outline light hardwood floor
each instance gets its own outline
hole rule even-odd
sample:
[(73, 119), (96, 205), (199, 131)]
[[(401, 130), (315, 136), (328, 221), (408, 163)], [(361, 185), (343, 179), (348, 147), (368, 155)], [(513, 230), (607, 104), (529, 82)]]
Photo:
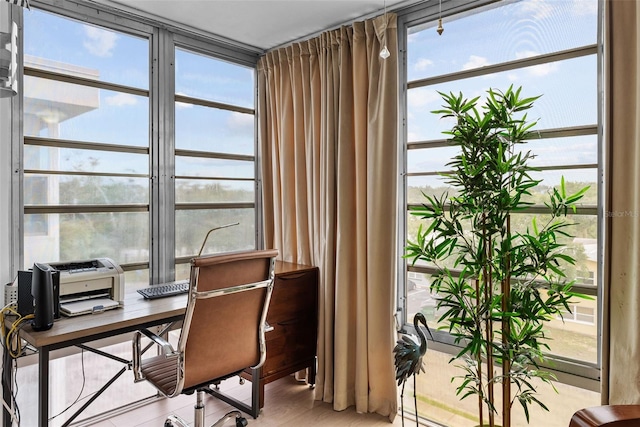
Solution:
[[(340, 412), (334, 411), (331, 404), (315, 400), (315, 391), (303, 382), (296, 381), (293, 376), (289, 376), (265, 385), (265, 405), (257, 419), (246, 416), (251, 427), (299, 426), (312, 427), (371, 426), (389, 427), (402, 425), (400, 415), (396, 416), (392, 424), (387, 417), (369, 413), (360, 414), (352, 407)], [(173, 413), (193, 423), (195, 395), (157, 399), (153, 402), (106, 418), (100, 415), (126, 404), (155, 395), (155, 390), (146, 382), (134, 383), (131, 372), (127, 372), (115, 381), (113, 385), (75, 420), (78, 427), (163, 427), (164, 419)], [(98, 389), (123, 367), (121, 363), (87, 352), (53, 359), (50, 364), (50, 426), (59, 427)], [(36, 425), (37, 408), (37, 365), (31, 364), (19, 368), (16, 373), (17, 399), (20, 408), (21, 426), (28, 427)], [(236, 377), (221, 383), (221, 390), (249, 404), (250, 400), (251, 382), (240, 385)], [(220, 400), (206, 395), (206, 419), (209, 425), (233, 408)], [(129, 341), (103, 349), (110, 353), (128, 360), (131, 350)], [(408, 419), (407, 426), (415, 425), (415, 421)], [(233, 426), (234, 422), (230, 421), (224, 426)]]
[[(403, 425), (398, 415), (392, 424), (388, 418), (375, 414), (358, 414), (353, 407), (340, 412), (332, 410), (332, 405), (314, 400), (314, 391), (305, 384), (297, 381), (292, 377), (286, 377), (265, 386), (265, 406), (257, 419), (247, 416), (249, 426), (262, 427), (301, 426), (327, 427), (346, 426), (374, 426), (386, 427)], [(162, 427), (167, 414), (177, 414), (189, 422), (193, 422), (195, 395), (190, 395), (161, 400), (90, 425), (97, 427)], [(205, 399), (206, 425), (210, 425), (230, 410), (234, 409), (227, 404), (207, 395)], [(224, 391), (243, 399), (249, 400), (248, 381), (244, 386), (223, 384)], [(234, 421), (228, 421), (226, 426), (234, 426)], [(413, 421), (408, 421), (411, 426)]]

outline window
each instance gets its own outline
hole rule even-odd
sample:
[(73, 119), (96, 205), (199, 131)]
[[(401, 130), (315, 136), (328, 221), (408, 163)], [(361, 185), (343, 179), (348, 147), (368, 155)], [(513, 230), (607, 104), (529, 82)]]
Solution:
[[(601, 199), (600, 130), (599, 15), (599, 0), (571, 1), (523, 1), (476, 2), (473, 6), (442, 2), (444, 21), (444, 34), (437, 34), (438, 7), (428, 5), (400, 16), (400, 43), (405, 49), (405, 119), (404, 210), (401, 227), (405, 232), (404, 244), (415, 237), (421, 220), (409, 214), (410, 207), (426, 202), (423, 193), (439, 196), (452, 190), (441, 176), (456, 149), (448, 146), (443, 133), (453, 125), (430, 112), (441, 108), (442, 100), (438, 92), (462, 93), (468, 98), (485, 95), (489, 88), (505, 91), (510, 86), (521, 87), (525, 96), (542, 96), (528, 113), (529, 118), (537, 119), (538, 138), (525, 145), (537, 156), (531, 164), (540, 170), (534, 178), (543, 180), (531, 195), (532, 208), (512, 217), (514, 227), (526, 227), (536, 215), (540, 221), (544, 215), (546, 192), (565, 178), (568, 192), (590, 186), (577, 211), (570, 219), (580, 226), (572, 227), (573, 236), (565, 241), (577, 262), (574, 266), (563, 266), (570, 279), (575, 279), (577, 289), (594, 299), (574, 305), (563, 321), (558, 318), (547, 325), (555, 370), (590, 377), (596, 390), (599, 376), (598, 310), (600, 221), (597, 208)], [(415, 286), (417, 273), (428, 283), (435, 266), (424, 264), (409, 265), (402, 259), (406, 285), (399, 292), (400, 310), (407, 325), (411, 324), (414, 314), (420, 311), (426, 316), (432, 329), (437, 328), (439, 315), (435, 307), (437, 298), (426, 286)], [(435, 339), (446, 345), (454, 342), (445, 331), (439, 331)]]
[(211, 234), (203, 254), (254, 248), (258, 245), (255, 115), (254, 108), (256, 54), (229, 49), (210, 42), (118, 17), (104, 11), (78, 17), (73, 9), (56, 8), (56, 14), (46, 7), (24, 13), (24, 87), (23, 100), (24, 136), (22, 189), (24, 233), (21, 268), (29, 268), (35, 262), (71, 261), (108, 256), (124, 268), (126, 286), (136, 286), (188, 276), (189, 259), (197, 254), (208, 229), (238, 221), (240, 225)]
[(228, 228), (216, 230), (207, 241), (202, 253), (211, 253), (254, 248), (256, 244), (256, 209), (254, 98), (254, 70), (180, 48), (176, 50), (175, 97), (175, 136), (176, 260), (183, 265), (178, 267), (179, 275), (186, 278), (189, 272), (188, 264), (183, 264), (197, 254), (209, 229), (235, 223), (240, 224)]
[(29, 268), (35, 262), (68, 261), (108, 256), (120, 263), (148, 264), (150, 235), (149, 158), (149, 41), (146, 37), (128, 34), (34, 9), (24, 15), (24, 152), (24, 241), (23, 268)]

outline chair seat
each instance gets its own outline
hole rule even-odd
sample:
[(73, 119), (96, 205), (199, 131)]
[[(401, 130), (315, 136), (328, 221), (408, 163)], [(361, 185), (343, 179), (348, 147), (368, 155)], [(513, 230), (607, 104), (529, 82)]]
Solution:
[(152, 357), (143, 360), (141, 364), (141, 370), (146, 379), (152, 383), (165, 395), (170, 396), (174, 394), (177, 386), (177, 377), (179, 366), (178, 362), (179, 360), (178, 355), (168, 357), (163, 355)]
[(572, 416), (569, 427), (635, 427), (640, 426), (640, 405), (606, 405), (594, 407), (585, 408), (578, 411)]

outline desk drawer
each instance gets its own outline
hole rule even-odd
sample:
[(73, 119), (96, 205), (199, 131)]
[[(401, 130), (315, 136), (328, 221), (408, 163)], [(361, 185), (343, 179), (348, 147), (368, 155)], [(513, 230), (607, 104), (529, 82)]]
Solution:
[(310, 327), (316, 327), (308, 322), (303, 323), (293, 323), (282, 325), (274, 325), (274, 331), (267, 333), (267, 357), (263, 369), (263, 375), (267, 376), (297, 364), (303, 360), (313, 358), (316, 353), (316, 335), (315, 330), (310, 331)]
[(317, 291), (317, 269), (307, 271), (276, 276), (273, 292), (267, 318), (269, 323), (272, 324), (300, 317), (309, 316), (313, 311), (313, 316), (317, 318)]

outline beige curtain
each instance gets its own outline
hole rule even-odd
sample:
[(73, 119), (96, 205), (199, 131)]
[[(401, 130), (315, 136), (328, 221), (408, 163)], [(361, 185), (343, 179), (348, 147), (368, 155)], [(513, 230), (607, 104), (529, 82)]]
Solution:
[[(354, 404), (358, 412), (376, 412), (393, 419), (398, 408), (392, 353), (395, 337), (394, 316), (397, 210), (397, 111), (398, 96), (396, 16), (388, 13), (387, 22), (381, 17), (323, 33), (319, 37), (266, 53), (258, 63), (258, 105), (264, 209), (264, 230), (266, 247), (278, 248), (284, 261), (316, 265), (320, 270), (320, 310), (316, 398), (333, 403), (334, 410), (342, 410)], [(391, 57), (385, 60), (379, 57), (385, 32)]]
[(640, 71), (640, 3), (629, 0), (607, 0), (606, 7), (607, 32), (605, 46), (607, 83), (606, 96), (607, 185), (605, 259), (605, 297), (604, 304), (602, 404), (640, 404), (640, 87), (638, 75)]

